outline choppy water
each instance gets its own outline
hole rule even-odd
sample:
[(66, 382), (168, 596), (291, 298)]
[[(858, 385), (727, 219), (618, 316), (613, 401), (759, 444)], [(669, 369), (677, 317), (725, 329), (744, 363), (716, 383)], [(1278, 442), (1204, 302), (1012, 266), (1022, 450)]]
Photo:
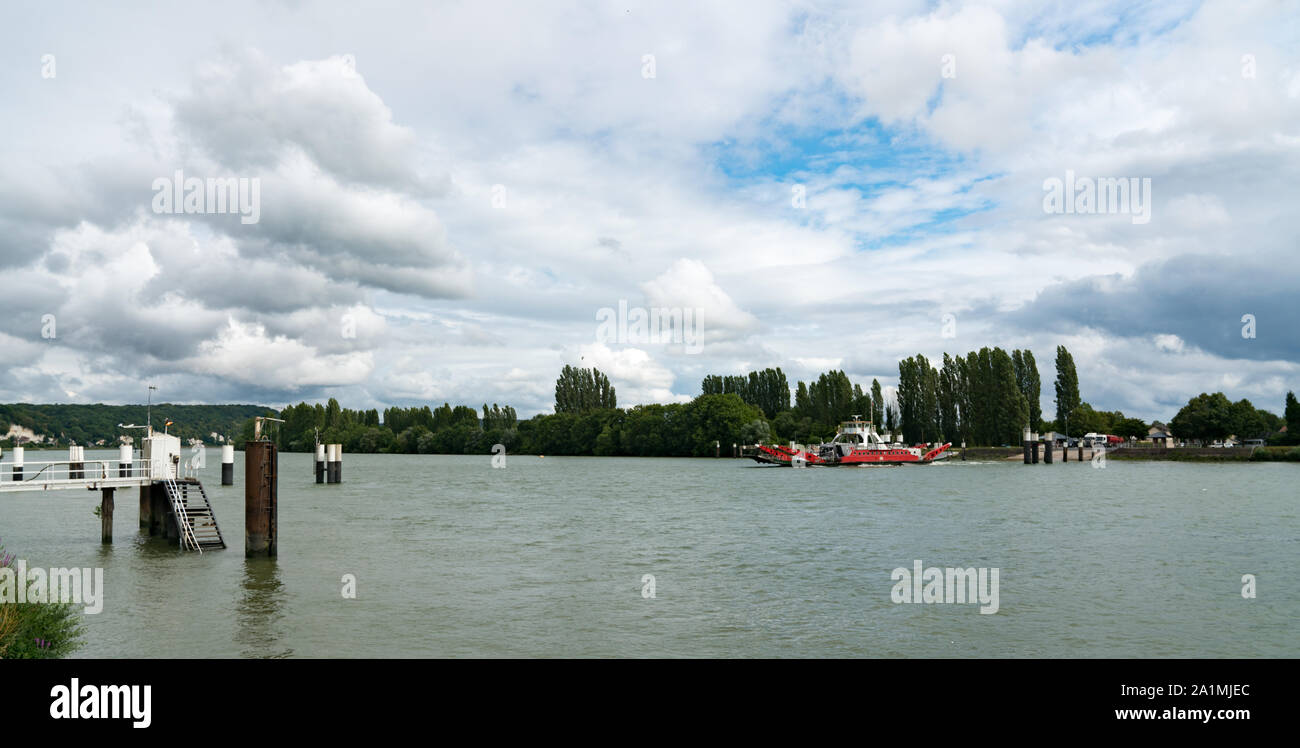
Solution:
[[(138, 534), (136, 492), (118, 491), (114, 546), (99, 543), (98, 493), (72, 491), (0, 495), (0, 538), (33, 566), (102, 566), (105, 570), (105, 609), (87, 618), (85, 657), (783, 656), (926, 657), (1300, 657), (1297, 500), (1300, 466), (1284, 464), (1210, 465), (1111, 461), (1103, 471), (1084, 464), (949, 463), (925, 467), (796, 470), (762, 467), (738, 460), (509, 456), (506, 469), (493, 469), (488, 456), (345, 455), (343, 485), (315, 485), (308, 454), (282, 454), (278, 560), (244, 560), (242, 454), (237, 455), (235, 487), (220, 486), (219, 451), (210, 449), (203, 479), (231, 549), (188, 554)], [(1000, 611), (981, 616), (977, 605), (893, 604), (891, 571), (916, 559), (928, 566), (998, 567)], [(1242, 599), (1242, 574), (1257, 575), (1258, 599)], [(342, 598), (342, 575), (357, 576), (357, 599)], [(655, 598), (642, 597), (646, 573), (655, 577)]]

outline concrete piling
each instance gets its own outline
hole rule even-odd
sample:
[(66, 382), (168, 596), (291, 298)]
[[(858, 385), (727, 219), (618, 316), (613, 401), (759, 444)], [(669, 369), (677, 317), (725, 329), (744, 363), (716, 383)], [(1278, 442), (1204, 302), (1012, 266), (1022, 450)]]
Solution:
[(119, 477), (131, 477), (132, 447), (124, 444), (119, 446), (119, 466), (118, 473)]
[(71, 479), (82, 479), (84, 476), (84, 463), (81, 461), (84, 448), (75, 445), (69, 447), (69, 464), (68, 477)]
[(316, 444), (315, 450), (315, 483), (320, 484), (325, 483), (326, 449), (326, 445), (322, 444)]
[(1053, 442), (1050, 440), (1044, 443), (1044, 451), (1043, 460), (1044, 464), (1053, 464)]
[(23, 480), (24, 448), (20, 446), (13, 447), (12, 464), (12, 473), (14, 481), (19, 482)]
[(175, 527), (174, 515), (163, 484), (155, 481), (149, 487), (150, 517), (149, 532), (150, 536), (162, 536), (170, 540), (174, 536), (170, 528)]
[(274, 558), (277, 554), (278, 492), (278, 456), (274, 443), (267, 441), (248, 441), (245, 446), (245, 557), (265, 556)]
[(139, 487), (139, 527), (143, 529), (151, 529), (152, 517), (151, 485), (144, 485)]
[(221, 485), (233, 485), (234, 469), (234, 449), (233, 445), (226, 444), (222, 448), (221, 481)]

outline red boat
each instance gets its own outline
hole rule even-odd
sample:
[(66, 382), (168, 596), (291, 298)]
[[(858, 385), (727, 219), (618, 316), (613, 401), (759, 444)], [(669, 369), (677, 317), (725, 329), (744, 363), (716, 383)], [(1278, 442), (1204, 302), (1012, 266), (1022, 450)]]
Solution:
[(788, 447), (777, 445), (757, 445), (746, 447), (743, 454), (760, 463), (797, 467), (815, 465), (826, 466), (928, 464), (945, 456), (952, 444), (906, 446), (900, 443), (892, 443), (887, 433), (883, 439), (875, 430), (873, 423), (855, 418), (842, 424), (831, 442), (812, 448), (805, 448), (793, 443)]

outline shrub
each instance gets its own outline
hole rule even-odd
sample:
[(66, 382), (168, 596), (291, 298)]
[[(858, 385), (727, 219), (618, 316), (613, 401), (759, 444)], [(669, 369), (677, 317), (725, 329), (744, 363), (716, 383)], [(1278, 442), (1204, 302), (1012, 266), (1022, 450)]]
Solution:
[[(82, 646), (83, 623), (73, 603), (0, 603), (0, 659), (50, 659), (64, 657)], [(13, 568), (14, 556), (4, 552), (4, 546), (0, 544), (0, 568)], [(14, 583), (24, 583), (23, 579)]]

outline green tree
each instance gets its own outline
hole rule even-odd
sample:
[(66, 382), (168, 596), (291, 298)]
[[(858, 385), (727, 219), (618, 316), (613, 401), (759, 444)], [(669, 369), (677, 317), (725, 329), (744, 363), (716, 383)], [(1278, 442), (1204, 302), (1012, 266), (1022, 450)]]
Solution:
[(1070, 420), (1071, 415), (1081, 402), (1077, 373), (1073, 358), (1064, 346), (1058, 346), (1056, 358), (1056, 375), (1055, 388), (1056, 420), (1058, 425), (1069, 434), (1075, 436), (1085, 434), (1085, 430), (1078, 429)]
[(1222, 439), (1230, 434), (1232, 427), (1232, 404), (1222, 392), (1212, 394), (1202, 393), (1189, 401), (1169, 423), (1171, 431), (1181, 439), (1199, 440), (1203, 443)]
[(1296, 444), (1300, 444), (1300, 405), (1293, 391), (1288, 391), (1285, 401), (1284, 415), (1285, 425), (1287, 432), (1285, 441)]
[(555, 413), (582, 413), (590, 410), (616, 407), (616, 399), (615, 388), (611, 386), (607, 377), (596, 369), (581, 369), (566, 365), (556, 382), (555, 395)]
[(1019, 389), (1029, 403), (1029, 423), (1032, 429), (1039, 430), (1041, 426), (1042, 416), (1040, 399), (1041, 395), (1041, 382), (1034, 357), (1031, 351), (1027, 349), (1022, 351), (1018, 349), (1012, 352), (1012, 357)]
[(1125, 418), (1116, 423), (1112, 428), (1112, 432), (1116, 435), (1126, 439), (1130, 437), (1135, 437), (1140, 440), (1147, 437), (1149, 424), (1137, 418)]
[(872, 410), (870, 415), (870, 419), (878, 428), (882, 426), (884, 421), (884, 404), (881, 385), (878, 380), (873, 378), (871, 388), (870, 399)]

